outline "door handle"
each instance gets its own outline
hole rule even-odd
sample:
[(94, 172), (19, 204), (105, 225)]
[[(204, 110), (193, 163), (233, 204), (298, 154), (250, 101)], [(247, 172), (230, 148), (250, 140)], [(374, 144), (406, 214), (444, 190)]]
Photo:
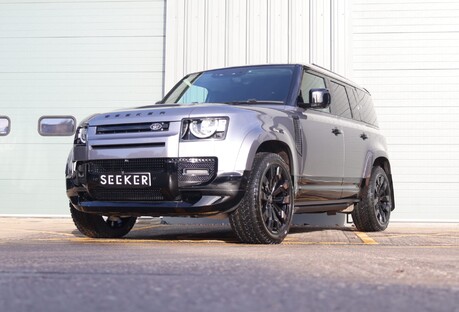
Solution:
[(360, 136), (360, 138), (364, 140), (368, 139), (368, 136), (364, 133), (363, 132)]
[(338, 135), (343, 133), (342, 132), (341, 130), (337, 128), (333, 128), (332, 131), (333, 135), (334, 133), (336, 137)]

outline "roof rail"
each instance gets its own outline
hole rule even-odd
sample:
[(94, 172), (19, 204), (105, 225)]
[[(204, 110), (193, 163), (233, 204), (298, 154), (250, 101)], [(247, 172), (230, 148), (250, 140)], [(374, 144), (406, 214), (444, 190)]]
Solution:
[(331, 73), (344, 79), (347, 81), (349, 81), (349, 79), (339, 74), (332, 71), (331, 70), (324, 67), (316, 64), (314, 63), (311, 64), (319, 68)]

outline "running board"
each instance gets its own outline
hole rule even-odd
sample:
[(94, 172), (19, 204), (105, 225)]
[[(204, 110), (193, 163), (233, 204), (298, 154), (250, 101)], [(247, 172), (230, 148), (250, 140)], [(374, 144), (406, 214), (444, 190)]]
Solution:
[[(313, 201), (295, 202), (295, 213), (311, 213), (330, 212), (332, 211), (337, 212), (345, 210), (350, 206), (360, 201), (357, 199), (342, 199), (344, 200), (325, 201), (327, 202), (321, 201)], [(344, 211), (347, 212), (349, 211)]]

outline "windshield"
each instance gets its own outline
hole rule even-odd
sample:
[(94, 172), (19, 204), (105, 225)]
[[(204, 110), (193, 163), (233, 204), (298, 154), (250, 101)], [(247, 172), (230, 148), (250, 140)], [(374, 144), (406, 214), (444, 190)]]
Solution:
[(162, 102), (168, 104), (175, 103), (183, 104), (206, 103), (229, 103), (233, 104), (242, 103), (284, 103), (287, 99), (291, 85), (294, 70), (294, 66), (261, 66), (257, 67), (245, 67), (224, 69), (216, 70), (194, 74), (188, 76), (180, 82), (178, 86)]

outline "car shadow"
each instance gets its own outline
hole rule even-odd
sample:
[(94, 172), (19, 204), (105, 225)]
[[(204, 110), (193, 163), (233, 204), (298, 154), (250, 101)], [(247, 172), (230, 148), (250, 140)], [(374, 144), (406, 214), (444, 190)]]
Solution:
[[(177, 242), (185, 242), (196, 243), (200, 242), (207, 243), (221, 243), (242, 244), (237, 237), (228, 224), (176, 224), (172, 225), (168, 224), (155, 224), (151, 225), (145, 224), (136, 224), (129, 234), (122, 238), (117, 238), (120, 242), (128, 240), (142, 242), (142, 241)], [(351, 232), (355, 230), (351, 227), (339, 226), (325, 226), (303, 225), (293, 225), (290, 229), (287, 239), (297, 234), (315, 233), (325, 231), (330, 231)], [(76, 229), (71, 233), (78, 237), (85, 237)]]

